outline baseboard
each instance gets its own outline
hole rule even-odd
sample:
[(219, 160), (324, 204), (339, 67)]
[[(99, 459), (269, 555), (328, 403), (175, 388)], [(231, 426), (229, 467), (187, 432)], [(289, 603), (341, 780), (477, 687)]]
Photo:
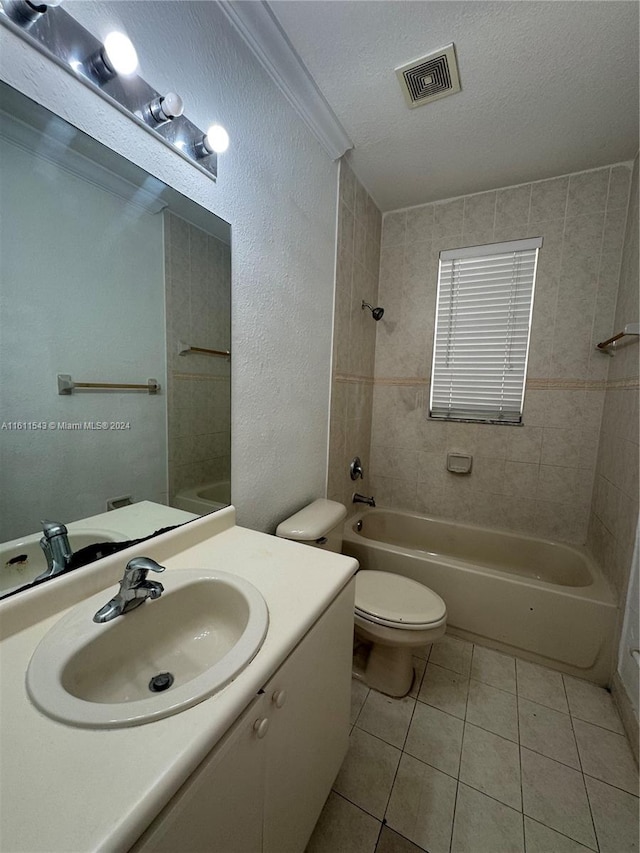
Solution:
[(624, 727), (627, 735), (637, 764), (639, 760), (639, 743), (640, 739), (639, 722), (634, 710), (633, 706), (617, 670), (612, 677), (611, 688), (612, 695), (619, 712)]

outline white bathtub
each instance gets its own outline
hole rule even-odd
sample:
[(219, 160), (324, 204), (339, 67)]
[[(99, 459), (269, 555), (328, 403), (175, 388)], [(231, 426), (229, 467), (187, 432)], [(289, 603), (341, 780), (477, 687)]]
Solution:
[(431, 519), (427, 517), (381, 508), (363, 510), (345, 521), (343, 552), (356, 558), (362, 568), (396, 573), (423, 583), (439, 594), (446, 602), (451, 633), (605, 685), (609, 683), (613, 661), (613, 648), (618, 610), (608, 584), (585, 549), (514, 534)]
[(204, 515), (230, 505), (230, 484), (228, 480), (214, 483), (210, 483), (183, 489), (175, 495), (172, 504), (175, 508), (200, 515)]

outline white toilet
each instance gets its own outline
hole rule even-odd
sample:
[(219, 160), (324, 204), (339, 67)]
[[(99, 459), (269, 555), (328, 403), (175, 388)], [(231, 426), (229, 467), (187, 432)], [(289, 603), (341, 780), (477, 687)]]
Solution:
[[(402, 697), (410, 691), (414, 676), (412, 657), (412, 649), (435, 641), (444, 635), (446, 628), (446, 606), (441, 597), (424, 585), (396, 574), (379, 571), (360, 570), (356, 576), (355, 610), (354, 619), (356, 635), (372, 645), (366, 664), (361, 672), (353, 672), (369, 686), (392, 697)], [(318, 499), (281, 523), (275, 532), (278, 536), (336, 552), (341, 551), (343, 526), (347, 511), (343, 504), (324, 499)]]

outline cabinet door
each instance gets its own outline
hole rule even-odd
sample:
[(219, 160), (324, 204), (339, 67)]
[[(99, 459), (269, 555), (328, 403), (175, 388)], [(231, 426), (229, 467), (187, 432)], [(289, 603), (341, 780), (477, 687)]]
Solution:
[(129, 853), (233, 853), (261, 853), (262, 841), (265, 741), (263, 737), (269, 722), (256, 732), (256, 724), (265, 720), (268, 707), (264, 696), (260, 696), (239, 719), (168, 804)]
[(353, 579), (294, 650), (265, 688), (265, 698), (270, 704), (270, 728), (265, 740), (267, 752), (263, 853), (300, 853), (304, 850), (347, 751), (349, 729), (354, 601), (355, 583)]

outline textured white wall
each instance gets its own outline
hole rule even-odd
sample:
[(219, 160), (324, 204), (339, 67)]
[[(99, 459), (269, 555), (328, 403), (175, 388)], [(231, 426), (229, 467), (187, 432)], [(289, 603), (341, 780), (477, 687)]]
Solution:
[(214, 119), (225, 125), (232, 139), (229, 151), (219, 159), (219, 183), (214, 184), (77, 81), (0, 27), (0, 77), (232, 224), (232, 495), (240, 524), (270, 531), (281, 517), (325, 492), (336, 218), (337, 166), (331, 162), (228, 24), (215, 2), (145, 2), (94, 3), (68, 2), (65, 7), (98, 37), (117, 27), (126, 31), (137, 46), (142, 74), (157, 90), (175, 89), (185, 98), (187, 116), (205, 129)]

